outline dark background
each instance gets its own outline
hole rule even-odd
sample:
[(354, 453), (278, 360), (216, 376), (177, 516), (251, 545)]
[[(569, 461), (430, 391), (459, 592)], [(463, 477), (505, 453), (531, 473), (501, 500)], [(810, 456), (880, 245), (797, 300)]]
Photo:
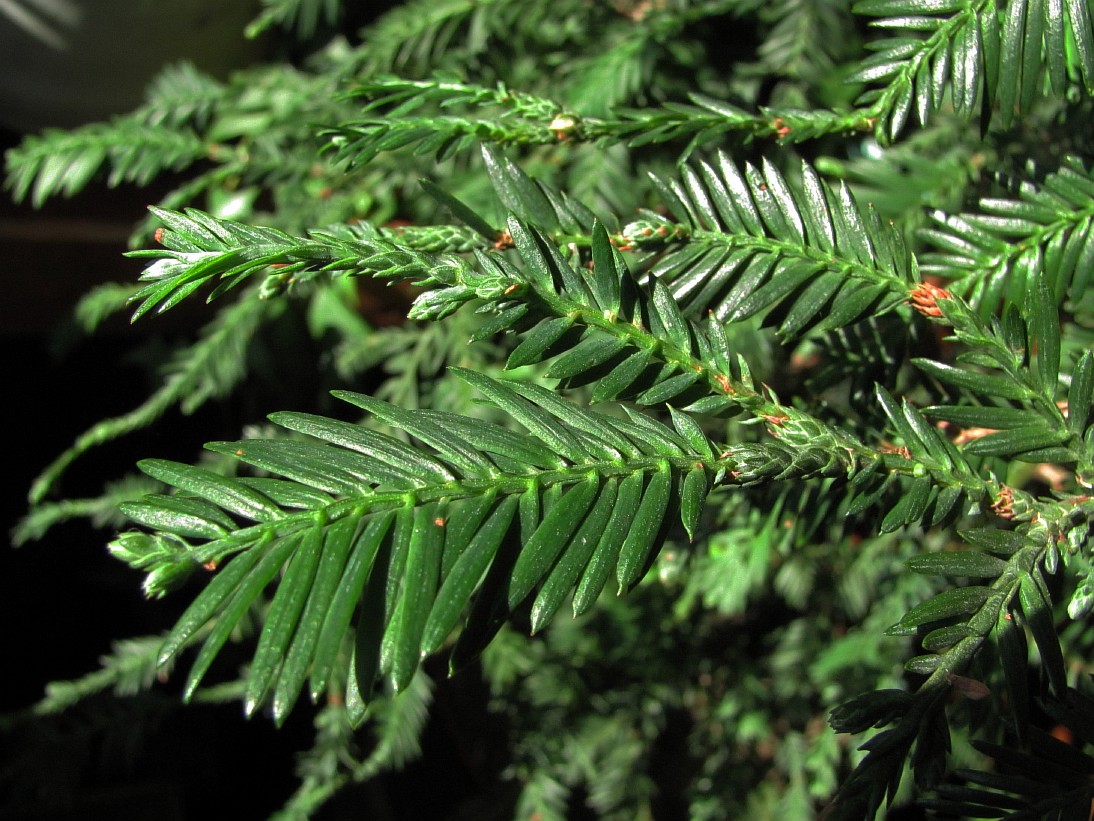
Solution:
[[(135, 698), (95, 697), (55, 717), (30, 717), (26, 710), (42, 697), (47, 682), (77, 678), (95, 670), (113, 641), (168, 630), (192, 596), (188, 590), (155, 602), (143, 599), (140, 575), (107, 554), (110, 533), (76, 520), (56, 527), (40, 541), (0, 551), (0, 622), (6, 663), (0, 697), (0, 821), (212, 818), (263, 819), (279, 808), (296, 787), (294, 754), (312, 743), (311, 712), (302, 705), (279, 732), (265, 716), (244, 720), (240, 703), (182, 708), (173, 681)], [(0, 194), (0, 339), (6, 383), (7, 479), (0, 522), (7, 535), (27, 510), (26, 494), (35, 476), (92, 424), (135, 408), (157, 385), (156, 365), (171, 346), (190, 339), (211, 315), (201, 300), (188, 301), (165, 315), (130, 325), (125, 314), (109, 319), (92, 337), (80, 333), (71, 318), (73, 305), (94, 285), (109, 281), (134, 282), (143, 266), (122, 256), (132, 227), (173, 181), (168, 178), (148, 188), (92, 186), (70, 200), (54, 199), (37, 210)], [(402, 772), (349, 791), (325, 807), (319, 819), (359, 818), (386, 819), (511, 817), (513, 792), (500, 778), (506, 744), (485, 720), (487, 695), (474, 673), (440, 684), (424, 741), (425, 757)], [(51, 499), (96, 497), (105, 483), (131, 473), (138, 459), (152, 457), (193, 461), (205, 441), (238, 437), (241, 427), (274, 410), (295, 406), (274, 372), (225, 401), (211, 403), (190, 417), (171, 412), (153, 427), (86, 453), (64, 476)], [(17, 145), (20, 135), (0, 131), (0, 149)], [(231, 659), (218, 661), (222, 675), (232, 671)]]
[[(280, 732), (264, 716), (245, 721), (239, 703), (182, 709), (173, 682), (133, 698), (94, 697), (58, 716), (33, 717), (28, 709), (42, 697), (47, 682), (77, 678), (94, 671), (115, 640), (158, 633), (171, 626), (192, 594), (149, 603), (140, 593), (141, 576), (109, 556), (105, 546), (111, 534), (78, 520), (54, 528), (39, 542), (0, 551), (0, 619), (6, 667), (0, 688), (0, 820), (264, 818), (281, 806), (295, 788), (294, 753), (311, 744), (310, 711), (300, 708)], [(77, 330), (70, 313), (79, 298), (98, 283), (135, 281), (143, 266), (122, 256), (134, 225), (176, 180), (160, 179), (150, 187), (107, 189), (100, 179), (71, 200), (53, 199), (37, 210), (0, 192), (0, 348), (5, 376), (6, 488), (0, 503), (0, 525), (8, 535), (27, 510), (26, 494), (35, 476), (92, 424), (135, 408), (157, 386), (157, 367), (171, 347), (190, 340), (210, 315), (199, 300), (131, 327), (124, 315), (112, 318), (90, 337)], [(261, 385), (188, 416), (171, 412), (153, 427), (92, 451), (72, 465), (50, 499), (73, 499), (99, 495), (104, 483), (131, 473), (137, 460), (151, 456), (192, 461), (205, 440), (238, 437), (242, 425), (293, 403), (278, 395), (275, 372)], [(374, 819), (456, 816), (479, 789), (497, 790), (492, 768), (472, 774), (451, 754), (450, 731), (434, 718), (425, 739), (434, 790), (421, 790), (422, 766), (352, 791), (322, 812), (325, 819), (368, 816)], [(442, 688), (435, 713), (458, 722), (468, 710), (452, 709), (451, 699), (471, 699), (482, 710), (485, 697), (474, 680), (460, 692)], [(33, 126), (73, 125), (71, 111), (53, 108)], [(351, 32), (390, 5), (376, 2), (345, 24)], [(23, 136), (10, 126), (0, 130), (0, 151), (17, 145)], [(0, 15), (2, 42), (11, 46), (22, 34)], [(145, 81), (127, 74), (119, 79), (134, 96)], [(33, 62), (19, 68), (32, 80), (42, 78)], [(443, 794), (450, 800), (447, 810), (433, 804)]]
[[(81, 337), (69, 318), (74, 302), (96, 283), (134, 280), (140, 264), (122, 257), (128, 233), (156, 192), (95, 187), (72, 200), (51, 202), (38, 211), (0, 198), (0, 270), (4, 279), (0, 319), (7, 389), (7, 488), (3, 496), (3, 526), (8, 534), (26, 510), (25, 495), (36, 474), (94, 422), (134, 408), (151, 390), (153, 373), (140, 363), (141, 356), (188, 335), (202, 320), (190, 311), (132, 328), (123, 316), (110, 321), (93, 337)], [(9, 718), (0, 773), (0, 818), (190, 818), (213, 810), (212, 802), (245, 800), (250, 809), (240, 817), (265, 817), (292, 787), (293, 742), (307, 744), (307, 726), (278, 735), (264, 719), (243, 723), (238, 705), (180, 712), (168, 687), (162, 693), (118, 702), (97, 698), (58, 717), (30, 721)], [(140, 576), (107, 555), (108, 535), (78, 521), (56, 527), (42, 541), (3, 551), (0, 572), (0, 612), (7, 665), (0, 707), (8, 716), (38, 701), (47, 682), (79, 677), (94, 670), (113, 640), (167, 629), (183, 601), (147, 602), (140, 592)], [(215, 438), (233, 414), (222, 407), (189, 417), (170, 415), (156, 428), (93, 451), (73, 465), (53, 497), (78, 498), (100, 494), (102, 483), (126, 474), (141, 456), (193, 457), (202, 437)], [(5, 149), (19, 138), (8, 132)]]

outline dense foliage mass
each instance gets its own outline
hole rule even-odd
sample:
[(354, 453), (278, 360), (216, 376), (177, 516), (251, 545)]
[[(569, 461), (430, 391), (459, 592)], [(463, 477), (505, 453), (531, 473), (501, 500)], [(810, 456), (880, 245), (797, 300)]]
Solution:
[[(233, 698), (280, 723), (294, 710), (312, 710), (317, 732), (282, 818), (306, 818), (338, 790), (414, 757), (434, 686), (421, 660), (443, 653), (457, 676), (482, 676), (507, 727), (513, 818), (642, 818), (670, 807), (690, 818), (871, 818), (890, 802), (917, 801), (953, 816), (1087, 818), (1094, 794), (1094, 704), (1089, 700), (1090, 522), (1094, 514), (1094, 166), (1091, 151), (1094, 26), (1085, 0), (795, 0), (779, 4), (740, 0), (411, 0), (354, 32), (331, 0), (268, 0), (251, 33), (300, 42), (287, 58), (217, 81), (184, 64), (165, 70), (139, 110), (108, 123), (30, 137), (6, 157), (10, 191), (38, 203), (94, 182), (142, 184), (169, 170), (184, 179), (134, 234), (146, 271), (133, 287), (97, 289), (80, 304), (88, 326), (126, 305), (142, 323), (186, 300), (208, 300), (208, 326), (166, 364), (161, 387), (129, 414), (97, 424), (42, 473), (20, 535), (30, 539), (62, 518), (118, 508), (127, 519), (109, 549), (146, 574), (145, 591), (191, 601), (170, 633), (124, 642), (90, 678), (53, 687), (40, 710), (62, 709), (96, 689), (152, 687), (157, 674), (182, 665), (186, 698)], [(71, 462), (179, 407), (186, 412), (244, 389), (256, 345), (277, 357), (280, 336), (260, 333), (289, 314), (302, 318), (338, 401), (280, 410), (188, 464), (151, 457), (138, 465), (145, 478), (108, 485), (99, 500), (55, 500)], [(379, 323), (363, 280), (384, 279), (409, 306), (405, 323)], [(229, 645), (248, 648), (234, 684), (203, 685)]]

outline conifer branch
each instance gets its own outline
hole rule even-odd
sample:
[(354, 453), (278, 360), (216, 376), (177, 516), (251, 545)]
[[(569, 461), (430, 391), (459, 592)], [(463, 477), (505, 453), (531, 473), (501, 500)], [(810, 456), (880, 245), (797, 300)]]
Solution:
[[(1086, 3), (1070, 2), (1056, 6), (1018, 2), (1008, 1), (1002, 10), (996, 0), (969, 3), (945, 1), (922, 3), (911, 0), (865, 0), (854, 5), (855, 13), (880, 18), (870, 24), (902, 33), (877, 42), (875, 55), (865, 60), (850, 79), (869, 82), (884, 81), (886, 86), (865, 92), (856, 103), (868, 107), (879, 122), (879, 134), (894, 141), (906, 125), (913, 108), (921, 125), (948, 99), (958, 114), (971, 115), (979, 104), (982, 129), (986, 129), (996, 107), (1002, 127), (1009, 127), (1017, 114), (1028, 112), (1040, 94), (1046, 73), (1053, 96), (1062, 97), (1073, 75), (1081, 73), (1087, 94), (1094, 90), (1094, 26)], [(1076, 42), (1075, 64), (1069, 68), (1065, 58), (1065, 39)]]
[(167, 124), (156, 125), (131, 119), (123, 119), (109, 125), (93, 124), (72, 132), (47, 131), (26, 141), (6, 154), (7, 184), (16, 200), (29, 198), (36, 208), (55, 195), (70, 196), (84, 188), (105, 164), (109, 167), (108, 184), (112, 186), (129, 181), (143, 186), (165, 170), (179, 171), (209, 156), (211, 146), (191, 131)]
[(1003, 308), (1021, 308), (1033, 300), (1039, 275), (1051, 282), (1054, 302), (1080, 304), (1090, 285), (1094, 242), (1090, 238), (1094, 209), (1094, 175), (1077, 156), (1065, 157), (1060, 168), (1046, 175), (1042, 184), (1023, 183), (1017, 199), (983, 198), (980, 202), (981, 212), (947, 215), (936, 211), (930, 215), (935, 227), (921, 231), (922, 238), (939, 250), (922, 255), (924, 272), (935, 274), (953, 283), (950, 287), (978, 307), (983, 315), (994, 315)]
[(34, 715), (47, 715), (63, 712), (92, 695), (109, 690), (120, 696), (129, 696), (148, 690), (158, 678), (167, 674), (170, 668), (163, 668), (158, 661), (158, 651), (163, 639), (161, 634), (114, 642), (111, 652), (100, 659), (101, 669), (75, 680), (53, 682), (47, 685), (45, 697), (35, 704), (32, 709)]
[[(140, 229), (160, 244), (133, 254), (149, 263), (138, 284), (93, 291), (78, 314), (89, 329), (127, 301), (140, 319), (202, 294), (215, 314), (200, 338), (173, 358), (163, 384), (131, 413), (96, 424), (31, 489), (40, 503), (73, 459), (178, 407), (186, 413), (240, 382), (251, 356), (281, 356), (285, 343), (255, 332), (290, 311), (320, 349), (320, 378), (358, 379), (372, 393), (336, 391), (357, 422), (328, 416), (325, 400), (270, 415), (270, 425), (207, 446), (217, 457), (194, 464), (146, 458), (143, 478), (108, 485), (101, 497), (37, 504), (15, 535), (27, 539), (72, 516), (134, 525), (110, 542), (111, 554), (141, 573), (152, 598), (202, 580), (168, 636), (118, 646), (97, 674), (50, 689), (38, 711), (58, 711), (98, 691), (144, 689), (186, 653), (185, 699), (240, 702), (282, 724), (306, 694), (317, 706), (315, 746), (299, 760), (300, 785), (281, 817), (307, 818), (338, 791), (416, 757), (433, 688), (421, 661), (444, 650), (453, 673), (483, 654), (482, 676), (519, 740), (505, 753), (519, 813), (561, 818), (576, 808), (619, 818), (653, 813), (655, 790), (692, 818), (813, 817), (834, 793), (831, 817), (868, 820), (895, 796), (907, 762), (921, 794), (946, 814), (1019, 818), (1089, 810), (1091, 756), (1041, 733), (1035, 707), (1083, 743), (1094, 742), (1094, 706), (1073, 678), (1089, 649), (1080, 622), (1094, 609), (1094, 357), (1090, 324), (1094, 179), (1083, 150), (1094, 86), (1094, 16), (1082, 0), (862, 0), (851, 9), (832, 0), (611, 0), (411, 0), (355, 38), (335, 0), (266, 0), (252, 27), (301, 60), (252, 68), (219, 82), (184, 64), (163, 72), (138, 110), (108, 123), (32, 137), (7, 155), (8, 188), (35, 203), (103, 182), (143, 184), (166, 170), (187, 175)], [(357, 276), (415, 285), (409, 323), (383, 328), (392, 313)], [(949, 775), (951, 734), (997, 761)], [(824, 729), (823, 713), (842, 700), (830, 722), (839, 732), (873, 733), (856, 768), (848, 746)], [(248, 661), (227, 683), (202, 687), (231, 644)], [(656, 751), (686, 750), (687, 774), (653, 772)], [(1019, 167), (1032, 182), (1005, 188)], [(554, 620), (565, 605), (581, 620)]]
[[(592, 141), (601, 143), (622, 142), (634, 147), (684, 139), (690, 140), (684, 156), (699, 145), (733, 134), (742, 140), (769, 139), (784, 143), (797, 143), (826, 135), (872, 130), (874, 121), (869, 113), (787, 109), (770, 109), (753, 115), (734, 105), (695, 93), (687, 104), (669, 103), (659, 108), (631, 110), (616, 118), (583, 117), (557, 102), (536, 96), (439, 79), (414, 81), (393, 78), (374, 81), (353, 89), (352, 95), (367, 98), (367, 116), (323, 132), (339, 160), (354, 164), (367, 163), (381, 152), (413, 146), (417, 153), (435, 153), (440, 159), (480, 143), (500, 145), (554, 145), (562, 143)], [(444, 113), (409, 115), (429, 105)], [(469, 109), (465, 116), (447, 113), (458, 105)]]
[(119, 505), (125, 502), (136, 501), (159, 488), (158, 484), (146, 477), (130, 476), (108, 484), (101, 496), (92, 498), (70, 499), (35, 505), (18, 524), (12, 532), (12, 544), (17, 547), (40, 539), (54, 526), (73, 519), (86, 518), (97, 528), (120, 528), (125, 522), (125, 518), (119, 511)]

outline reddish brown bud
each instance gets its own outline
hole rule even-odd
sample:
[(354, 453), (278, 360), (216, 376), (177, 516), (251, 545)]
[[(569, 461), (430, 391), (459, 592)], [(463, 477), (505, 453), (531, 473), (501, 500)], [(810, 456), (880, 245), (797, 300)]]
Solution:
[(952, 299), (952, 295), (944, 289), (926, 281), (920, 283), (910, 291), (908, 303), (920, 313), (928, 317), (943, 317), (942, 311), (937, 304), (938, 299)]

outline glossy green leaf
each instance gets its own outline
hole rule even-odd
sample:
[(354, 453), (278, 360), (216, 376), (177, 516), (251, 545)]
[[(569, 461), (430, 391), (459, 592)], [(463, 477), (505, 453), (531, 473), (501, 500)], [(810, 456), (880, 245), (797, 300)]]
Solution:
[(740, 306), (768, 280), (778, 261), (769, 255), (745, 253), (746, 262), (744, 269), (715, 309), (715, 317), (719, 322), (735, 321), (737, 317), (745, 315), (740, 311)]
[(785, 337), (794, 337), (801, 333), (821, 318), (830, 301), (844, 285), (845, 279), (838, 274), (825, 272), (820, 272), (796, 295), (788, 313), (779, 326), (779, 333)]
[(613, 368), (609, 374), (598, 381), (591, 397), (593, 403), (604, 402), (615, 398), (626, 391), (640, 376), (652, 360), (652, 353), (645, 349), (639, 349), (633, 353)]
[(540, 631), (555, 614), (568, 594), (574, 587), (601, 540), (614, 509), (618, 496), (619, 482), (610, 478), (600, 489), (596, 501), (579, 528), (567, 544), (563, 553), (551, 569), (533, 603), (530, 616), (532, 634)]
[(963, 427), (977, 427), (998, 430), (1034, 426), (1042, 422), (1042, 417), (1035, 411), (1025, 409), (997, 406), (933, 406), (923, 409), (924, 414), (933, 419), (945, 420)]
[(167, 665), (224, 606), (227, 601), (260, 560), (273, 549), (268, 541), (233, 558), (225, 568), (219, 570), (212, 580), (193, 601), (176, 623), (162, 645), (158, 658), (158, 665)]
[(1094, 351), (1085, 351), (1074, 368), (1068, 395), (1067, 425), (1072, 434), (1082, 435), (1089, 421), (1091, 408), (1094, 404)]
[(1024, 572), (1019, 578), (1019, 599), (1024, 617), (1040, 654), (1043, 668), (1055, 693), (1063, 694), (1066, 688), (1066, 672), (1059, 639), (1054, 623), (1053, 609), (1050, 601), (1043, 593), (1033, 576)]
[(842, 182), (836, 193), (833, 214), (846, 230), (837, 232), (837, 242), (855, 257), (861, 264), (872, 265), (874, 258), (874, 252), (855, 200), (848, 186)]
[(518, 394), (503, 382), (491, 379), (468, 369), (452, 368), (453, 373), (478, 390), (549, 446), (573, 462), (581, 462), (588, 454), (573, 433), (541, 408)]
[(709, 482), (706, 470), (701, 466), (697, 466), (687, 473), (683, 482), (680, 499), (681, 519), (690, 540), (694, 541), (698, 529), (702, 511), (709, 489)]
[(1038, 375), (1044, 391), (1049, 398), (1055, 397), (1060, 361), (1060, 325), (1055, 296), (1051, 291), (1045, 276), (1041, 273), (1035, 277), (1035, 282), (1032, 289), (1030, 309), (1030, 322), (1031, 340), (1034, 344)]
[(762, 165), (762, 172), (767, 191), (771, 194), (772, 199), (782, 215), (784, 224), (786, 225), (788, 238), (800, 244), (805, 244), (805, 228), (802, 215), (795, 202), (795, 198), (785, 180), (774, 165), (764, 158)]
[(510, 609), (515, 609), (543, 579), (559, 555), (566, 549), (573, 534), (577, 530), (596, 499), (599, 483), (595, 476), (574, 485), (543, 519), (533, 535), (524, 544), (513, 570), (509, 586), (508, 601)]
[(1037, 96), (1041, 93), (1043, 81), (1040, 60), (1046, 19), (1045, 0), (1027, 0), (1028, 4), (1023, 32), (1024, 42), (1022, 55), (1023, 63), (1019, 104), (1021, 112), (1030, 111)]
[(878, 385), (875, 389), (876, 396), (890, 422), (894, 427), (900, 439), (907, 448), (912, 456), (921, 460), (930, 457), (929, 448), (910, 423), (905, 412), (906, 409), (901, 407), (882, 386)]
[(897, 636), (914, 634), (920, 626), (933, 622), (974, 613), (986, 602), (990, 593), (990, 588), (977, 586), (952, 589), (944, 591), (912, 609), (894, 625), (888, 629), (887, 634)]
[(228, 535), (228, 530), (225, 526), (202, 514), (210, 512), (186, 499), (175, 499), (165, 497), (160, 499), (150, 499), (145, 501), (124, 503), (121, 507), (122, 512), (135, 523), (181, 536), (202, 539), (218, 539)]
[(892, 298), (887, 286), (879, 284), (875, 285), (865, 285), (853, 288), (845, 287), (840, 293), (840, 299), (832, 305), (829, 313), (818, 322), (817, 330), (823, 332), (835, 330), (852, 324), (863, 317), (868, 312), (876, 310), (880, 312), (884, 309), (883, 300), (887, 297)]
[(937, 553), (919, 556), (909, 560), (908, 567), (917, 573), (962, 578), (982, 578), (993, 579), (999, 576), (1007, 567), (1007, 562), (988, 554), (965, 550), (961, 551)]
[(565, 316), (544, 321), (537, 328), (530, 332), (511, 354), (506, 363), (506, 369), (513, 369), (540, 361), (551, 347), (557, 342), (574, 323), (573, 317)]
[(499, 198), (506, 208), (520, 217), (550, 230), (558, 226), (556, 215), (549, 201), (537, 184), (531, 179), (515, 164), (496, 149), (488, 144), (484, 144), (482, 152), (490, 179)]
[(1027, 4), (1026, 0), (1011, 0), (1004, 11), (1001, 38), (1000, 69), (997, 97), (1003, 125), (1008, 127), (1013, 120), (1022, 86), (1021, 81), (1025, 55), (1023, 51), (1024, 41), (1023, 34), (1026, 24)]
[(322, 553), (324, 538), (323, 529), (318, 523), (304, 534), (281, 579), (266, 617), (261, 635), (248, 673), (244, 712), (251, 714), (265, 701), (290, 645), (306, 603)]
[(681, 170), (681, 179), (689, 197), (694, 206), (692, 219), (696, 219), (706, 230), (717, 230), (719, 226), (719, 221), (716, 215), (718, 210), (713, 201), (713, 197), (709, 195), (705, 184), (700, 178), (699, 173), (690, 166), (684, 166)]
[(669, 289), (661, 281), (654, 281), (652, 288), (652, 299), (651, 303), (654, 310), (654, 316), (662, 329), (653, 328), (655, 333), (663, 329), (665, 340), (672, 344), (678, 349), (685, 352), (692, 351), (688, 325)]
[(591, 557), (585, 566), (573, 598), (574, 615), (579, 616), (589, 609), (601, 593), (612, 570), (617, 566), (620, 550), (635, 520), (645, 485), (644, 473), (637, 472), (628, 476), (620, 483), (616, 505)]
[(934, 672), (943, 660), (942, 656), (935, 654), (915, 656), (904, 663), (904, 669), (908, 672), (919, 675), (929, 675)]
[(956, 518), (959, 512), (959, 506), (966, 494), (963, 487), (956, 485), (951, 485), (940, 490), (935, 500), (929, 523), (932, 527), (950, 523)]
[(208, 500), (228, 511), (255, 521), (269, 521), (280, 516), (280, 510), (266, 497), (256, 491), (201, 468), (164, 460), (148, 459), (137, 463), (141, 470), (156, 479)]
[(305, 607), (278, 676), (272, 699), (272, 710), (275, 721), (279, 724), (283, 722), (291, 710), (308, 676), (317, 648), (321, 629), (335, 597), (351, 550), (356, 542), (359, 528), (363, 530), (363, 523), (350, 517), (333, 524), (325, 535), (321, 554)]
[[(261, 593), (283, 567), (299, 544), (299, 538), (294, 536), (275, 541), (270, 549), (264, 552), (260, 560), (254, 567), (239, 583), (217, 614), (217, 620), (192, 665), (183, 688), (184, 700), (190, 699), (207, 671), (243, 617), (255, 604)], [(178, 624), (161, 651), (161, 661), (173, 642)], [(185, 614), (179, 625), (186, 621)]]
[(270, 419), (283, 427), (309, 435), (371, 457), (384, 465), (386, 470), (398, 480), (421, 483), (452, 480), (455, 476), (442, 463), (399, 441), (361, 426), (343, 422), (312, 414), (284, 412), (271, 414)]
[(715, 459), (715, 454), (710, 441), (699, 425), (691, 415), (681, 412), (670, 406), (669, 410), (673, 425), (677, 431), (692, 449), (703, 457), (709, 459)]
[(467, 607), (473, 593), (496, 554), (512, 523), (517, 507), (517, 497), (509, 496), (504, 498), (486, 518), (483, 524), (445, 577), (437, 594), (422, 633), (421, 646), (424, 653), (437, 651), (454, 629), (460, 616)]
[(635, 399), (638, 404), (645, 405), (656, 405), (673, 400), (689, 388), (699, 382), (702, 377), (701, 373), (691, 372), (684, 372), (664, 379), (652, 387), (639, 394)]
[[(879, 481), (875, 484), (864, 483), (861, 490), (857, 491), (848, 504), (847, 516), (856, 516), (870, 509), (879, 504), (891, 487), (891, 483), (887, 481)], [(903, 520), (903, 512), (893, 517), (892, 525), (894, 529), (898, 528)]]
[(661, 178), (651, 172), (649, 177), (670, 214), (678, 222), (688, 222), (694, 220), (694, 215), (687, 201), (687, 196), (681, 196), (682, 191), (678, 193), (677, 187), (670, 181)]
[[(584, 409), (564, 400), (555, 393), (538, 385), (514, 382), (511, 386), (514, 392), (524, 397), (548, 413), (559, 419), (566, 419), (568, 425), (581, 439), (584, 448), (599, 458), (618, 460), (625, 454), (629, 457), (638, 457), (638, 451), (621, 440), (617, 433), (604, 417), (594, 411)], [(581, 432), (589, 436), (580, 437)]]
[(784, 268), (778, 268), (769, 281), (754, 291), (738, 305), (731, 318), (734, 322), (750, 317), (785, 298), (801, 285), (815, 276), (820, 268), (815, 263), (803, 262), (789, 265)]
[(932, 653), (947, 649), (956, 644), (960, 641), (973, 635), (968, 626), (963, 624), (957, 624), (933, 630), (921, 639), (921, 643), (924, 649)]
[(509, 329), (530, 312), (530, 308), (526, 303), (521, 303), (498, 312), (493, 318), (484, 323), (471, 335), (470, 342), (479, 342), (489, 339), (497, 334)]
[[(382, 556), (387, 558), (386, 538), (394, 520), (394, 513), (388, 512), (369, 517), (363, 532), (356, 538), (330, 603), (325, 612), (316, 645), (309, 684), (312, 700), (318, 700), (326, 689), (343, 645), (354, 612), (361, 600), (366, 583), (370, 579), (374, 563), (383, 546)], [(379, 605), (381, 601), (372, 603)]]
[(373, 482), (384, 480), (375, 469), (375, 463), (363, 458), (355, 461), (349, 452), (310, 442), (296, 441), (273, 441), (252, 439), (233, 442), (207, 443), (206, 448), (215, 452), (231, 455), (246, 463), (334, 495), (351, 495)]
[(610, 416), (605, 416), (604, 421), (616, 428), (625, 436), (637, 444), (644, 453), (653, 456), (682, 456), (690, 451), (685, 440), (673, 430), (630, 407), (623, 406), (628, 418), (627, 423)]
[(540, 520), (540, 489), (531, 484), (518, 501), (518, 533), (503, 538), (473, 597), (464, 625), (453, 646), (449, 658), (449, 671), (455, 673), (476, 659), (507, 622), (511, 614), (507, 604), (509, 580), (515, 563), (519, 555), (521, 543), (530, 537)]
[(335, 391), (334, 395), (371, 413), (382, 421), (401, 429), (437, 449), (437, 456), (469, 475), (491, 475), (495, 467), (479, 452), (467, 446), (466, 442), (409, 411), (388, 404), (367, 395), (348, 391)]
[(595, 303), (584, 281), (561, 255), (556, 247), (536, 229), (514, 218), (509, 218), (508, 223), (509, 231), (526, 268), (542, 290), (554, 291), (558, 285), (556, 278), (561, 281), (561, 285), (569, 298), (589, 308)]
[(1094, 607), (1094, 572), (1088, 570), (1074, 590), (1068, 603), (1068, 616), (1074, 621), (1079, 621), (1085, 618)]
[(969, 543), (998, 555), (1009, 556), (1023, 549), (1031, 546), (1031, 541), (1024, 535), (1015, 531), (992, 528), (982, 528), (959, 532), (960, 536)]
[(719, 222), (730, 231), (736, 233), (747, 233), (746, 227), (738, 214), (727, 184), (710, 164), (706, 162), (700, 162), (698, 166), (700, 179), (695, 185), (700, 186), (716, 212)]
[(620, 592), (626, 591), (640, 578), (665, 518), (670, 496), (671, 474), (667, 464), (662, 463), (651, 476), (626, 537), (621, 547), (616, 572)]
[(453, 502), (449, 505), (445, 526), (446, 530), (441, 568), (441, 579), (447, 579), (455, 562), (462, 556), (494, 507), (497, 500), (497, 494), (493, 489), (486, 493)]
[(893, 532), (899, 528), (918, 521), (922, 518), (928, 509), (934, 489), (934, 481), (928, 476), (914, 478), (907, 491), (886, 515), (879, 526), (879, 532), (884, 533)]
[(1084, 82), (1088, 92), (1094, 88), (1094, 33), (1092, 33), (1090, 10), (1084, 0), (1065, 0), (1070, 30), (1074, 38), (1077, 52)]
[[(416, 509), (408, 498), (403, 506), (396, 509), (394, 528), (391, 536), (389, 558), (383, 570), (384, 585), (381, 597), (383, 602), (382, 629), (379, 638), (379, 674), (391, 676), (394, 685), (393, 668), (399, 647), (398, 642), (401, 624), (400, 611), (403, 600), (402, 596), (405, 580), (405, 572), (412, 543), (415, 539)], [(368, 687), (362, 687), (362, 694), (367, 691)], [(359, 684), (367, 683), (363, 679)]]
[(764, 232), (761, 222), (760, 215), (753, 201), (749, 186), (727, 153), (719, 152), (719, 168), (735, 207), (737, 215), (748, 231), (754, 235), (761, 236)]
[(619, 272), (627, 270), (618, 253), (612, 246), (607, 232), (602, 223), (598, 220), (593, 223), (591, 238), (591, 245), (593, 268), (593, 274), (589, 283), (600, 310), (614, 314), (620, 310), (620, 297)]
[(258, 491), (281, 507), (304, 510), (312, 510), (324, 507), (332, 503), (334, 499), (328, 494), (287, 480), (264, 477), (241, 477), (239, 483)]
[(445, 508), (441, 503), (420, 506), (415, 510), (413, 532), (409, 545), (399, 604), (392, 623), (395, 631), (393, 635), (394, 650), (391, 669), (391, 677), (394, 691), (400, 692), (407, 688), (417, 668), (422, 653), (421, 646), (422, 635), (436, 596), (440, 572), (445, 534)]
[(537, 438), (479, 419), (439, 411), (421, 410), (417, 412), (422, 421), (433, 424), (451, 434), (458, 436), (484, 453), (507, 457), (522, 466), (530, 465), (544, 469), (556, 468), (564, 464), (564, 460)]
[(627, 343), (624, 339), (597, 331), (592, 331), (578, 344), (554, 360), (548, 369), (547, 376), (554, 379), (561, 379), (575, 376), (606, 362), (626, 347)]
[[(367, 704), (371, 699), (374, 684), (380, 675), (382, 667), (382, 644), (388, 620), (386, 591), (390, 586), (393, 577), (398, 578), (392, 567), (393, 541), (388, 537), (378, 541), (379, 549), (374, 555), (360, 600), (360, 605), (357, 614), (351, 663), (350, 687), (356, 690), (362, 704)], [(400, 510), (396, 518), (403, 518), (404, 513)]]
[(990, 434), (974, 440), (965, 445), (963, 449), (966, 453), (983, 456), (1007, 456), (1020, 454), (1061, 444), (1064, 440), (1064, 434), (1060, 431), (1044, 426), (1015, 428)]
[(1068, 80), (1067, 73), (1067, 51), (1065, 35), (1065, 18), (1062, 0), (1048, 0), (1041, 4), (1044, 23), (1044, 50), (1047, 64), (1048, 76), (1052, 93), (1058, 97), (1065, 93)]
[(914, 364), (932, 376), (947, 384), (989, 397), (1017, 400), (1026, 400), (1032, 398), (1033, 394), (1028, 388), (1006, 377), (976, 372), (924, 359), (914, 359)]
[(750, 163), (745, 163), (745, 176), (754, 202), (768, 231), (774, 236), (782, 238), (787, 238), (792, 235), (792, 230), (777, 202), (775, 196), (762, 173)]

